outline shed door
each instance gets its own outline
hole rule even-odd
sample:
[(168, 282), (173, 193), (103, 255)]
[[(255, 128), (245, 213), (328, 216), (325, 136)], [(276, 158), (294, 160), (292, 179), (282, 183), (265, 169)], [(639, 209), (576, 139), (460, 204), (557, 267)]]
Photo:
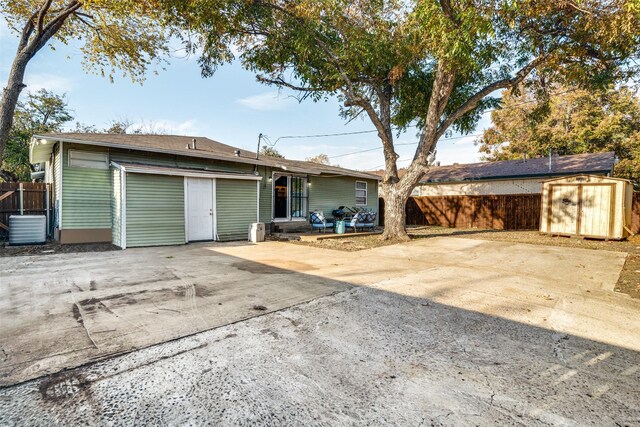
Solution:
[(610, 233), (610, 225), (613, 196), (613, 185), (582, 185), (580, 221), (580, 234), (587, 236), (596, 236), (607, 237)]
[(188, 205), (187, 209), (188, 215), (188, 241), (214, 240), (214, 227), (213, 180), (208, 178), (188, 178), (187, 183), (188, 199)]
[(578, 208), (578, 185), (551, 185), (551, 215), (550, 232), (562, 234), (577, 234)]

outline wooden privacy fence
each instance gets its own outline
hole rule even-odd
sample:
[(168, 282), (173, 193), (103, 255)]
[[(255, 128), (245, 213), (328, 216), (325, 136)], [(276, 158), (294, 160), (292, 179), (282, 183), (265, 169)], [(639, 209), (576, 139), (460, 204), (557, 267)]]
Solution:
[[(410, 197), (406, 205), (406, 225), (434, 225), (446, 227), (465, 228), (477, 228), (511, 230), (539, 230), (541, 199), (541, 194), (526, 194), (522, 195), (494, 195), (460, 196)], [(384, 224), (384, 202), (380, 198), (380, 222)]]
[[(0, 237), (4, 238), (8, 235), (9, 227), (8, 227), (10, 215), (45, 215), (49, 214), (49, 225), (53, 216), (52, 202), (52, 197), (50, 184), (42, 183), (10, 183), (0, 183)], [(46, 191), (49, 187), (49, 192)]]
[(634, 192), (633, 195), (631, 222), (630, 229), (632, 233), (636, 234), (640, 233), (640, 192)]

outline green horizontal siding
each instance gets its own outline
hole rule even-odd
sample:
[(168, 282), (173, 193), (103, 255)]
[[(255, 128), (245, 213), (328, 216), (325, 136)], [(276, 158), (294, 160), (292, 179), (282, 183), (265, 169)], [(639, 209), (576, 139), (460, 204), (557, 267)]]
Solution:
[(127, 247), (168, 245), (181, 244), (185, 243), (184, 208), (184, 179), (180, 177), (127, 173), (126, 180), (126, 235)]
[(121, 171), (113, 167), (111, 171), (112, 185), (111, 205), (112, 217), (112, 243), (117, 246), (121, 247), (121, 214), (122, 210), (121, 201)]
[[(69, 167), (68, 158), (70, 149), (77, 149), (71, 145), (64, 144), (63, 148), (62, 167), (62, 229), (90, 229), (99, 228), (110, 229), (112, 225), (111, 212), (111, 177), (109, 169), (100, 169), (77, 167)], [(106, 151), (99, 147), (91, 147), (91, 149), (81, 148), (85, 151), (100, 152)]]
[(310, 184), (308, 189), (309, 197), (309, 212), (314, 211), (323, 211), (326, 216), (331, 216), (331, 212), (341, 206), (356, 207), (356, 191), (355, 189), (356, 181), (362, 181), (367, 182), (367, 202), (366, 206), (357, 206), (378, 211), (378, 184), (376, 180), (368, 180), (351, 177), (323, 177), (313, 176), (309, 178)]
[(271, 181), (272, 171), (270, 168), (260, 168), (260, 172), (262, 179), (260, 182), (260, 204), (259, 208), (260, 214), (260, 222), (267, 224), (271, 223), (272, 219), (272, 179)]
[(256, 222), (257, 206), (256, 181), (223, 179), (217, 179), (216, 186), (217, 231), (219, 240), (223, 241), (238, 240), (243, 240), (247, 239), (250, 224)]
[(54, 197), (54, 228), (61, 228), (60, 218), (60, 214), (59, 210), (61, 199), (61, 192), (62, 184), (61, 186), (62, 161), (60, 147), (60, 143), (57, 143), (54, 149), (53, 167)]

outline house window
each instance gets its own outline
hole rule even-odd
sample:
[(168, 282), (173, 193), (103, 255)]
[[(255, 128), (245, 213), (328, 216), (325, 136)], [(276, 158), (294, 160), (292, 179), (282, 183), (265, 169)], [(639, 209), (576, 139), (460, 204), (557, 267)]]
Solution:
[(367, 205), (367, 182), (360, 181), (356, 181), (356, 185), (355, 189), (356, 195), (356, 205)]
[(108, 153), (73, 150), (69, 150), (69, 156), (68, 163), (69, 167), (76, 167), (100, 169), (108, 169)]

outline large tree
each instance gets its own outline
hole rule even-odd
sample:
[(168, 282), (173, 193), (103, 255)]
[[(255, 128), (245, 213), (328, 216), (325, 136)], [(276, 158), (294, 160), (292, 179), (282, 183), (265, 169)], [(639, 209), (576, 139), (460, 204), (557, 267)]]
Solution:
[(33, 93), (29, 93), (25, 102), (18, 102), (14, 115), (13, 125), (10, 132), (5, 151), (5, 155), (2, 164), (5, 181), (26, 181), (30, 179), (31, 167), (29, 160), (29, 145), (32, 135), (36, 133), (57, 132), (61, 131), (64, 125), (73, 119), (64, 96), (60, 96), (43, 89)]
[(0, 0), (0, 13), (9, 27), (18, 35), (18, 46), (0, 102), (0, 159), (2, 159), (12, 124), (15, 109), (21, 92), (25, 86), (24, 77), (29, 61), (46, 45), (56, 41), (63, 44), (79, 43), (83, 58), (83, 65), (86, 70), (112, 78), (118, 69), (136, 81), (143, 81), (149, 67), (162, 61), (163, 54), (167, 52), (167, 45), (170, 35), (160, 18), (158, 1), (152, 0)]
[(620, 160), (614, 171), (617, 176), (640, 182), (640, 100), (635, 92), (626, 87), (612, 87), (588, 90), (555, 86), (542, 90), (522, 87), (517, 93), (505, 93), (502, 107), (491, 113), (492, 126), (485, 131), (478, 142), (486, 160), (506, 160), (522, 158), (525, 154), (530, 157), (546, 156), (551, 152), (560, 155), (614, 151)]
[[(229, 56), (229, 51), (220, 47), (232, 43), (240, 50), (243, 64), (258, 74), (258, 79), (264, 83), (298, 91), (305, 97), (317, 100), (336, 95), (342, 102), (342, 115), (349, 120), (363, 115), (376, 127), (386, 162), (381, 194), (385, 201), (385, 230), (382, 238), (406, 239), (404, 206), (412, 190), (432, 162), (437, 142), (448, 131), (471, 132), (482, 112), (500, 104), (492, 95), (498, 90), (515, 88), (532, 76), (547, 81), (562, 80), (587, 87), (624, 79), (632, 72), (629, 59), (638, 55), (638, 5), (636, 0), (542, 0), (536, 1), (498, 0), (238, 0), (195, 0), (188, 2), (164, 0), (175, 19), (199, 33), (203, 54), (200, 61), (204, 75), (208, 75)], [(419, 130), (417, 147), (413, 161), (402, 177), (398, 177), (397, 154), (394, 147), (395, 127), (401, 130), (415, 124)], [(219, 37), (216, 31), (222, 24), (231, 30)]]

